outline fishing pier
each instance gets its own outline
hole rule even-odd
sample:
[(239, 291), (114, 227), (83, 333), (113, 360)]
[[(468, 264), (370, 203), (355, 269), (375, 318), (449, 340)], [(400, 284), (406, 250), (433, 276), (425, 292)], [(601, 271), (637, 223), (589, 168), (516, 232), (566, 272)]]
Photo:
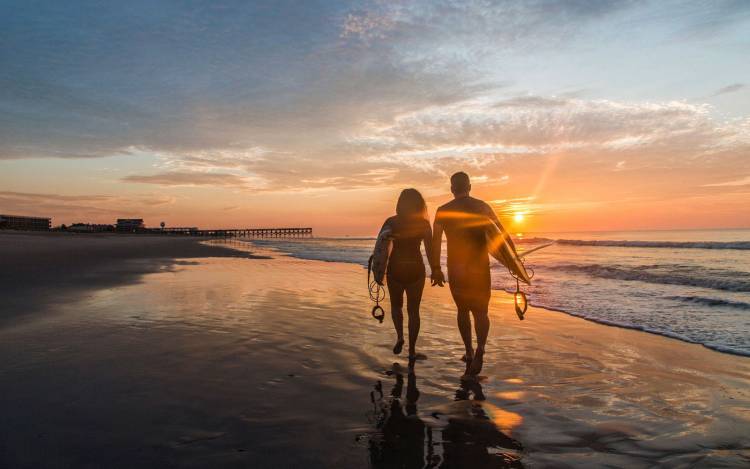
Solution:
[(158, 228), (148, 229), (147, 232), (169, 235), (175, 235), (222, 238), (240, 238), (283, 237), (311, 237), (313, 233), (313, 229), (309, 227), (285, 227), (283, 228), (252, 228), (230, 229), (208, 229), (186, 228)]

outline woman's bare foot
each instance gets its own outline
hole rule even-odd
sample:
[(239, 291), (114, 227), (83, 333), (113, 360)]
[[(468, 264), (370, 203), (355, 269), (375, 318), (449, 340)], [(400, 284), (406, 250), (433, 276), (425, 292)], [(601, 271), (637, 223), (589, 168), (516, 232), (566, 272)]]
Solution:
[(402, 351), (403, 346), (404, 344), (404, 340), (399, 338), (393, 348), (393, 353), (397, 355), (399, 355)]
[(463, 356), (461, 357), (461, 361), (465, 362), (466, 363), (471, 362), (472, 359), (474, 355), (474, 351), (472, 350), (465, 352)]
[(467, 374), (475, 376), (479, 375), (482, 369), (483, 365), (483, 361), (484, 349), (482, 348), (477, 348), (474, 355), (473, 359), (471, 361), (471, 365), (467, 369)]

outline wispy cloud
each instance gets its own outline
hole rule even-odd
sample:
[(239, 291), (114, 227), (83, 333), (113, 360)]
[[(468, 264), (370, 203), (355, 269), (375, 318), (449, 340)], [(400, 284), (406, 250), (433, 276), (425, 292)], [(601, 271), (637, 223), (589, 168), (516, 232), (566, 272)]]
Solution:
[(716, 96), (733, 93), (742, 90), (747, 86), (743, 83), (735, 83), (721, 88), (715, 92), (712, 96)]
[(523, 101), (515, 99), (513, 106), (506, 106), (508, 100), (492, 103), (472, 101), (446, 106), (436, 106), (398, 116), (391, 125), (370, 127), (354, 140), (378, 153), (403, 155), (414, 152), (423, 158), (450, 156), (465, 154), (506, 154), (545, 153), (562, 149), (587, 151), (604, 149), (613, 150), (669, 148), (674, 151), (697, 154), (723, 146), (745, 147), (750, 144), (750, 133), (746, 122), (724, 122), (714, 120), (707, 105), (695, 105), (682, 102), (622, 102), (607, 100), (556, 99), (541, 97), (524, 97)]
[[(174, 186), (213, 186), (248, 189), (260, 192), (297, 191), (311, 189), (356, 189), (441, 184), (449, 173), (459, 168), (471, 169), (477, 174), (505, 174), (504, 166), (511, 160), (536, 157), (564, 152), (571, 157), (592, 160), (609, 158), (609, 168), (624, 169), (623, 156), (658, 166), (663, 155), (669, 155), (676, 166), (695, 165), (708, 154), (731, 160), (750, 148), (750, 120), (721, 121), (713, 117), (710, 106), (677, 101), (657, 102), (632, 102), (525, 95), (494, 100), (474, 99), (440, 105), (432, 105), (397, 115), (392, 120), (364, 122), (341, 142), (311, 149), (305, 156), (292, 151), (279, 152), (260, 147), (206, 151), (158, 152), (160, 171), (155, 174), (138, 174), (125, 177), (123, 181)], [(495, 175), (490, 180), (499, 182)]]
[(371, 11), (356, 13), (349, 13), (344, 20), (341, 30), (341, 37), (344, 38), (356, 37), (364, 40), (381, 39), (385, 38), (387, 32), (395, 27), (396, 20), (393, 16)]
[(5, 212), (20, 214), (35, 214), (41, 216), (49, 216), (62, 217), (79, 221), (95, 221), (112, 223), (117, 216), (133, 216), (158, 213), (176, 202), (175, 197), (162, 194), (146, 194), (134, 196), (93, 195), (76, 195), (45, 193), (33, 193), (6, 191), (0, 191), (0, 204)]
[(748, 176), (737, 180), (728, 181), (719, 183), (706, 184), (702, 187), (734, 187), (741, 186), (750, 185), (750, 176)]
[(217, 186), (240, 187), (248, 188), (252, 187), (252, 181), (247, 178), (232, 174), (220, 173), (192, 172), (164, 172), (151, 175), (130, 175), (122, 178), (125, 182), (130, 182), (168, 186)]

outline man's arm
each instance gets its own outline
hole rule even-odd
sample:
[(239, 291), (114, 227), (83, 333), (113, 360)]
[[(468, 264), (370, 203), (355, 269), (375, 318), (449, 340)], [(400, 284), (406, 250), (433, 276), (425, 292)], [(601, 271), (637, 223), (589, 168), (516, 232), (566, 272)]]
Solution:
[(429, 250), (428, 257), (431, 269), (431, 285), (433, 286), (437, 285), (443, 287), (445, 280), (441, 268), (441, 261), (440, 259), (442, 247), (443, 227), (440, 210), (438, 210), (436, 214), (432, 232), (432, 238), (431, 249)]
[(514, 243), (510, 235), (504, 228), (498, 218), (495, 212), (489, 204), (484, 204), (486, 205), (487, 215), (495, 225), (496, 225), (512, 248), (515, 253), (516, 250)]

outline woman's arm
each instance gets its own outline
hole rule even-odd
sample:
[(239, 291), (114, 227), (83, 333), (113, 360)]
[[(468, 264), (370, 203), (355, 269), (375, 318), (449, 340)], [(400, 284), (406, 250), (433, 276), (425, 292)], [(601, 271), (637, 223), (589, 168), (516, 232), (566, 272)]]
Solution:
[(431, 269), (431, 285), (433, 286), (437, 285), (442, 287), (445, 281), (441, 266), (441, 258), (440, 260), (442, 246), (443, 228), (440, 210), (438, 210), (435, 217), (434, 224), (434, 229), (432, 229), (432, 240), (427, 253)]
[(423, 231), (422, 240), (424, 244), (426, 256), (432, 268), (433, 248), (433, 236), (432, 229), (428, 221), (425, 221), (425, 226)]

